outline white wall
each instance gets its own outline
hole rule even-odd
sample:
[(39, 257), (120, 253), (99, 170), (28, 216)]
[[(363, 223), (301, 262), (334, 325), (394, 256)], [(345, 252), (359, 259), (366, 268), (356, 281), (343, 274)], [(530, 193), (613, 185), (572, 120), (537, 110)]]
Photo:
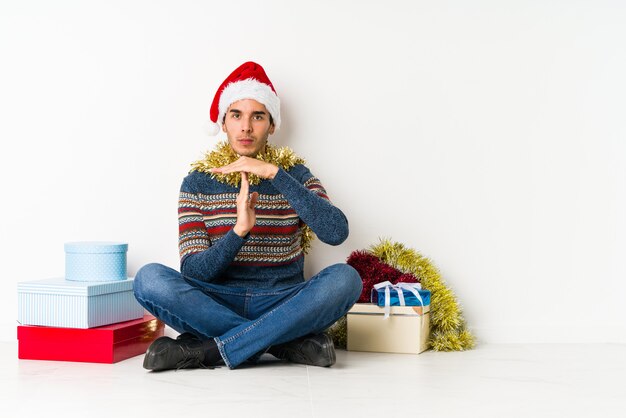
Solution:
[(621, 1), (411, 1), (343, 2), (241, 1), (233, 2), (165, 1), (0, 1), (0, 176), (2, 183), (0, 247), (3, 275), (0, 285), (0, 339), (15, 341), (16, 282), (64, 275), (64, 242), (79, 240), (112, 240), (129, 242), (129, 274), (152, 260), (178, 267), (176, 206), (179, 186), (191, 163), (216, 143), (201, 131), (214, 91), (228, 73), (245, 60), (254, 60), (264, 65), (283, 102), (283, 130), (273, 137), (276, 144), (292, 146), (304, 158), (351, 221), (351, 236), (340, 248), (317, 244), (306, 265), (309, 274), (385, 237), (404, 243), (432, 259), (463, 304), (468, 321), (481, 342), (626, 342), (626, 270), (621, 256), (626, 252), (626, 130), (625, 125), (626, 7)]

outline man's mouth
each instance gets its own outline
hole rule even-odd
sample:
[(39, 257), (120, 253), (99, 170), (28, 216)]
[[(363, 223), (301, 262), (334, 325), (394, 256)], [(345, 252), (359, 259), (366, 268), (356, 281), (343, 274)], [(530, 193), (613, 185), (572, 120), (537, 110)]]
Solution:
[(251, 138), (242, 138), (238, 139), (238, 142), (245, 144), (249, 144), (253, 142), (254, 140)]

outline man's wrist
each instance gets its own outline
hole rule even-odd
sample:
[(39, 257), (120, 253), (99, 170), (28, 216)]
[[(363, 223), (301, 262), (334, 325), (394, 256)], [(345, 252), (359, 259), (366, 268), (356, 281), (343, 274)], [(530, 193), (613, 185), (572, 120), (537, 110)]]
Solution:
[(236, 224), (233, 228), (233, 232), (237, 235), (242, 238), (244, 238), (248, 235), (249, 231), (250, 230), (246, 230), (243, 228), (241, 228), (237, 225)]
[(272, 169), (269, 176), (268, 177), (269, 180), (273, 180), (278, 173), (280, 167), (272, 165)]

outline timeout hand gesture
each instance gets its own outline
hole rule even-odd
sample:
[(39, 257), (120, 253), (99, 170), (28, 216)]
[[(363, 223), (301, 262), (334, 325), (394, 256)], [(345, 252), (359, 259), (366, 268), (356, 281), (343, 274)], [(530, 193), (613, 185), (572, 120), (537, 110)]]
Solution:
[(240, 190), (236, 200), (237, 212), (237, 220), (233, 229), (236, 234), (243, 238), (254, 227), (256, 220), (255, 208), (258, 198), (258, 192), (254, 192), (249, 195), (249, 184), (247, 172), (243, 171), (241, 173), (241, 181)]

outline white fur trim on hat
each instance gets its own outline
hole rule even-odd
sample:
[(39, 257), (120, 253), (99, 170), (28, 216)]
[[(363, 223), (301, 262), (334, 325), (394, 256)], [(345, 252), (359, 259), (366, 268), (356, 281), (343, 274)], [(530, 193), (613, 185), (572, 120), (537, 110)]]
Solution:
[(280, 100), (269, 85), (260, 82), (253, 78), (249, 78), (244, 80), (239, 81), (228, 84), (221, 93), (219, 101), (219, 109), (218, 124), (222, 123), (225, 114), (229, 106), (236, 101), (246, 99), (252, 99), (264, 105), (273, 118), (275, 129), (279, 129), (281, 123), (280, 114)]

